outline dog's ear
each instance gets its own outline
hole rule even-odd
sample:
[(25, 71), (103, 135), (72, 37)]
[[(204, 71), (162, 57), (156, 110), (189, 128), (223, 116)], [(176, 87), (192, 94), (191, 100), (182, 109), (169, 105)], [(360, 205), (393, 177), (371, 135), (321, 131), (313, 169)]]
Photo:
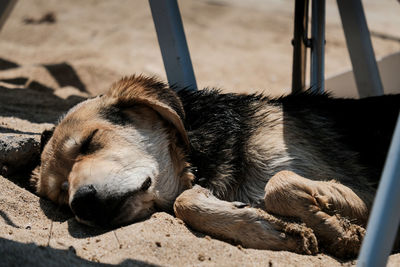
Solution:
[(40, 194), (40, 190), (39, 186), (40, 182), (40, 165), (39, 165), (32, 171), (31, 176), (29, 180), (29, 185), (31, 189), (35, 191), (35, 192)]
[(113, 85), (107, 94), (107, 96), (115, 100), (117, 105), (122, 108), (131, 106), (137, 104), (143, 104), (153, 109), (162, 117), (173, 125), (178, 131), (183, 141), (188, 148), (189, 146), (189, 140), (183, 123), (185, 115), (183, 107), (181, 102), (175, 91), (170, 88), (165, 84), (156, 79), (143, 76), (132, 76), (123, 78)]
[(47, 129), (42, 132), (40, 140), (40, 154), (42, 153), (45, 146), (48, 142), (49, 140), (52, 136), (54, 132), (55, 127), (50, 128), (52, 129)]
[[(42, 164), (39, 164), (32, 172), (30, 179), (30, 185), (36, 192), (40, 194), (40, 186), (39, 188), (40, 182), (40, 165)], [(40, 139), (40, 155), (41, 155), (44, 149), (44, 148), (54, 133), (55, 127), (50, 128), (52, 129), (47, 129), (42, 132)]]

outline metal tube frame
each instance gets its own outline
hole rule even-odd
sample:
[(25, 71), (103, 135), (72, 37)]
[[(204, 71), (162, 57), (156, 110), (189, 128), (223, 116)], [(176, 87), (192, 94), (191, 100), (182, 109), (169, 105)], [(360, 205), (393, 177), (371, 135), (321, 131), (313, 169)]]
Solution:
[(0, 29), (2, 28), (9, 15), (13, 9), (17, 1), (18, 0), (1, 0), (0, 3)]
[(393, 135), (391, 145), (387, 157), (379, 186), (376, 195), (371, 214), (368, 223), (367, 229), (358, 259), (357, 266), (363, 267), (386, 266), (387, 259), (392, 249), (400, 221), (400, 113), (395, 131)]
[(310, 86), (312, 91), (317, 92), (324, 92), (324, 84), (325, 40), (325, 0), (312, 0), (311, 27), (311, 39), (308, 39), (308, 16), (309, 0), (295, 0), (295, 10), (293, 48), (292, 84), (292, 93), (296, 93), (305, 89), (306, 59), (307, 47), (311, 48), (310, 75)]
[(325, 10), (326, 0), (312, 0), (312, 10), (311, 33), (311, 57), (310, 86), (312, 91), (317, 92), (324, 92), (324, 74), (325, 38)]
[(383, 88), (378, 69), (366, 20), (362, 4), (360, 0), (337, 0), (339, 10), (347, 45), (351, 60), (358, 91), (360, 97), (383, 95)]
[(168, 81), (169, 84), (178, 90), (185, 87), (195, 90), (197, 89), (196, 81), (186, 40), (177, 0), (149, 0), (152, 15), (164, 64), (165, 69)]
[(306, 48), (308, 40), (308, 14), (309, 0), (295, 0), (294, 23), (294, 35), (292, 43), (293, 47), (293, 54), (292, 77), (292, 92), (294, 93), (299, 92), (305, 90), (306, 66), (307, 48)]

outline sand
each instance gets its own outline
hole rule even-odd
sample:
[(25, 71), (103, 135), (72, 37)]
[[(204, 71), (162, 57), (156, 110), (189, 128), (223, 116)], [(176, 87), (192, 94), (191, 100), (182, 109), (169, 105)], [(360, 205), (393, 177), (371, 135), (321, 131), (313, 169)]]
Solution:
[[(53, 125), (62, 114), (72, 106), (90, 96), (104, 92), (119, 77), (137, 72), (166, 78), (147, 1), (67, 0), (19, 0), (0, 34), (0, 266), (35, 265), (97, 265), (120, 264), (131, 266), (152, 266), (156, 265), (187, 266), (326, 266), (354, 265), (355, 261), (342, 262), (323, 253), (311, 257), (287, 252), (246, 249), (226, 243), (193, 231), (172, 215), (162, 212), (154, 214), (150, 219), (111, 231), (104, 231), (79, 225), (69, 211), (58, 207), (34, 194), (28, 183), (30, 171), (38, 162), (40, 133)], [(293, 1), (262, 0), (240, 1), (202, 1), (187, 0), (179, 2), (199, 87), (216, 86), (227, 92), (262, 92), (272, 95), (281, 95), (289, 92), (291, 76), (291, 46)], [(364, 1), (370, 27), (375, 33), (372, 38), (377, 58), (400, 51), (399, 13), (400, 5), (395, 1), (371, 1)], [(351, 67), (335, 2), (327, 1), (327, 40), (326, 75), (331, 76)], [(389, 266), (400, 265), (400, 254), (390, 256)]]

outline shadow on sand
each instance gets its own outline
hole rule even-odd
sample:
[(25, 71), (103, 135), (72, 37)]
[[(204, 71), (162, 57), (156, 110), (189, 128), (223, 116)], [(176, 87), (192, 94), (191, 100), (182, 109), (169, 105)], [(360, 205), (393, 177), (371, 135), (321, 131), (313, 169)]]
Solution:
[[(46, 246), (39, 246), (33, 243), (26, 244), (2, 238), (0, 238), (0, 255), (2, 255), (1, 264), (3, 266), (117, 266), (117, 265), (92, 262), (84, 259), (76, 255), (73, 247), (67, 250), (60, 249), (56, 249)], [(118, 266), (130, 266), (152, 267), (157, 265), (147, 263), (142, 261), (131, 259), (127, 259), (118, 264)]]

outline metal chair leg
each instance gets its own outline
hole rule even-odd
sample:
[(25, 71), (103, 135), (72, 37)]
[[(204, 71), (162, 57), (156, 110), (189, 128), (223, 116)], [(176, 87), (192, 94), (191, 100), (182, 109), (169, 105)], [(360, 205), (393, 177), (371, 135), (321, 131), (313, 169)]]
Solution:
[(352, 64), (358, 91), (360, 97), (374, 96), (383, 94), (383, 88), (373, 50), (369, 32), (362, 4), (360, 0), (337, 0), (339, 10), (346, 39), (348, 49)]
[(385, 164), (381, 179), (368, 223), (367, 229), (358, 259), (357, 266), (363, 267), (386, 266), (387, 259), (392, 249), (400, 221), (400, 113), (395, 131), (393, 135), (391, 144)]
[(311, 69), (310, 86), (312, 91), (319, 92), (324, 92), (324, 66), (325, 48), (324, 50), (325, 42), (325, 0), (313, 0), (312, 3), (311, 39), (312, 40), (311, 49)]
[(292, 42), (293, 46), (293, 54), (292, 77), (292, 92), (294, 93), (302, 91), (305, 89), (306, 59), (307, 55), (307, 50), (306, 43), (308, 42), (308, 38), (307, 34), (308, 30), (308, 12), (309, 0), (295, 0), (294, 23), (294, 37)]
[(0, 2), (0, 29), (1, 29), (8, 17), (17, 1), (18, 0), (3, 0), (1, 1)]
[(310, 78), (310, 86), (312, 91), (317, 92), (324, 92), (324, 72), (325, 20), (325, 0), (312, 0), (311, 29), (311, 39), (307, 38), (308, 30), (308, 14), (309, 0), (296, 0), (295, 5), (294, 33), (293, 46), (292, 87), (292, 91), (293, 93), (301, 91), (305, 89), (306, 57), (306, 48), (311, 47)]
[(197, 88), (195, 77), (185, 36), (177, 1), (178, 0), (149, 0), (149, 2), (156, 30), (166, 72), (168, 81), (171, 86), (175, 85), (179, 88), (187, 87), (196, 90)]

